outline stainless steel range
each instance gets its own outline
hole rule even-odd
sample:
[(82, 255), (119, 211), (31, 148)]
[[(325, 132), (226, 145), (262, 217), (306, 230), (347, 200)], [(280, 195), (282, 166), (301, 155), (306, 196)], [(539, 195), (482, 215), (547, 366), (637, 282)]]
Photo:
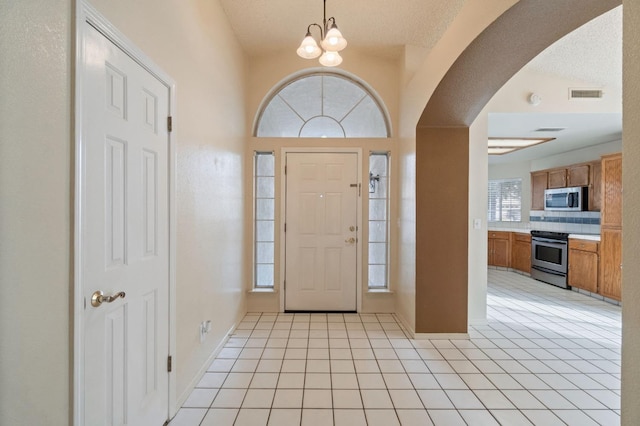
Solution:
[(568, 259), (568, 233), (563, 233), (547, 231), (538, 231), (534, 230), (530, 232), (532, 245), (531, 252), (531, 277), (544, 282), (568, 289), (570, 288), (567, 283)]

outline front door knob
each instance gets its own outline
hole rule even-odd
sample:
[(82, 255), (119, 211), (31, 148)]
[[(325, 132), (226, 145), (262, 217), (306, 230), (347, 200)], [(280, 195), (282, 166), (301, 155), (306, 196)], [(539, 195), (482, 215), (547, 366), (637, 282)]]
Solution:
[(350, 238), (345, 240), (346, 243), (348, 243), (352, 244), (356, 242), (356, 239), (353, 237)]

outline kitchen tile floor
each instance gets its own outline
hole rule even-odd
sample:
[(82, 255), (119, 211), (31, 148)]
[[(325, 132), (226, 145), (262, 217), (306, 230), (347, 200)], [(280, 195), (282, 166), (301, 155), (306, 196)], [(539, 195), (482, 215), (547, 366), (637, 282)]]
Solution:
[(290, 314), (248, 313), (172, 422), (171, 426), (216, 425), (278, 425), (370, 425), (546, 425), (615, 425), (620, 423), (621, 308), (574, 292), (560, 289), (512, 272), (489, 270), (488, 324), (469, 327), (470, 340), (409, 340), (393, 314)]

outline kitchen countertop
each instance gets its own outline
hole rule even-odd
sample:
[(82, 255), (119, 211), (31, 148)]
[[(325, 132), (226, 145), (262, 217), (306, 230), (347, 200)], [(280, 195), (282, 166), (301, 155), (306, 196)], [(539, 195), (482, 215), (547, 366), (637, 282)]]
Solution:
[(569, 234), (569, 238), (596, 241), (600, 241), (600, 234)]
[[(588, 234), (570, 233), (568, 238), (596, 241), (600, 241), (600, 234)], [(515, 232), (519, 233), (530, 234), (531, 230), (530, 229), (514, 228), (490, 228), (487, 232)]]
[(531, 229), (515, 228), (490, 228), (489, 227), (488, 232), (514, 232), (521, 233), (530, 234)]

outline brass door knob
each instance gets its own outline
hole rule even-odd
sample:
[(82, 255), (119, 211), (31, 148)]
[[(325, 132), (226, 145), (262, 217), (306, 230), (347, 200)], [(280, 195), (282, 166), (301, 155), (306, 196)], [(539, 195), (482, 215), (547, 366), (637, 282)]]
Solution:
[(119, 298), (125, 298), (125, 292), (121, 291), (112, 296), (105, 296), (102, 291), (98, 290), (93, 293), (91, 299), (91, 305), (94, 307), (99, 307), (102, 303), (107, 302), (105, 303), (110, 303), (114, 301)]

